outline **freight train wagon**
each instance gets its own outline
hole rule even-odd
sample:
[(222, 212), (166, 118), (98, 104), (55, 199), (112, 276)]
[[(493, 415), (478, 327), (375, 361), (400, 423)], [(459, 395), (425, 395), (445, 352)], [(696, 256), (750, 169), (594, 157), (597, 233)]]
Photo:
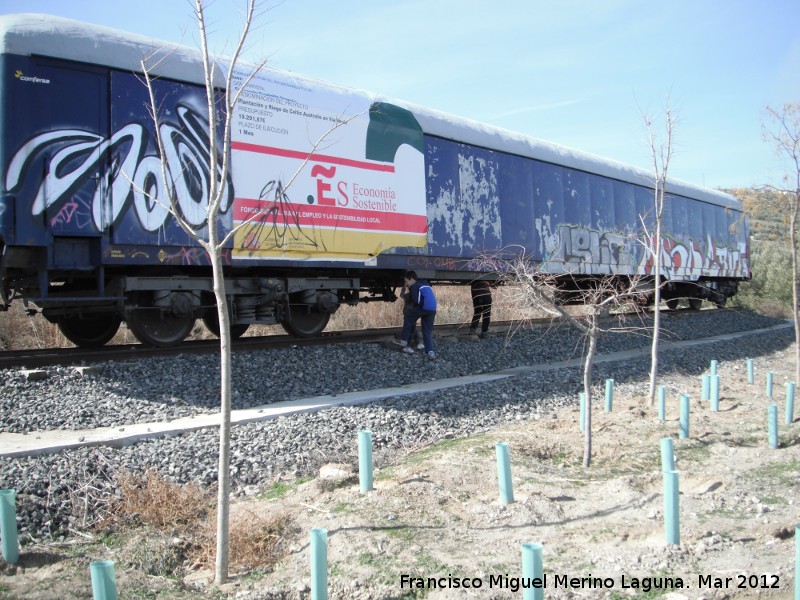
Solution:
[[(302, 336), (318, 335), (339, 306), (373, 300), (394, 300), (401, 273), (410, 268), (433, 281), (455, 283), (492, 275), (492, 262), (523, 255), (545, 271), (563, 275), (566, 289), (609, 274), (625, 277), (651, 274), (653, 265), (645, 249), (643, 228), (652, 223), (653, 189), (647, 172), (490, 126), (284, 72), (264, 68), (245, 86), (245, 68), (233, 80), (243, 90), (235, 111), (231, 153), (232, 167), (219, 224), (224, 233), (233, 232), (225, 249), (226, 283), (235, 336), (254, 323), (281, 323), (288, 332)], [(199, 318), (218, 331), (209, 263), (204, 251), (177, 223), (168, 207), (141, 60), (151, 63), (168, 175), (173, 179), (175, 206), (187, 223), (202, 231), (207, 219), (208, 163), (208, 114), (199, 52), (131, 34), (45, 15), (13, 15), (0, 17), (0, 304), (5, 309), (15, 299), (58, 325), (67, 338), (81, 346), (103, 345), (114, 335), (123, 320), (143, 343), (166, 346), (181, 342)], [(749, 275), (747, 228), (739, 201), (726, 194), (673, 181), (668, 188), (661, 255), (668, 302), (687, 296), (695, 305), (703, 298), (722, 304)]]

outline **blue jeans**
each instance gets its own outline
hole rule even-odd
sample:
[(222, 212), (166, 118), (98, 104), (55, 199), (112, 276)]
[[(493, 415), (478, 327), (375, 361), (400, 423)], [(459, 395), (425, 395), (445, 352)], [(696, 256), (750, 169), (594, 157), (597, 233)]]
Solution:
[(423, 344), (426, 352), (434, 352), (433, 339), (433, 329), (436, 313), (428, 311), (422, 311), (416, 308), (411, 308), (405, 313), (402, 334), (402, 340), (408, 343), (418, 319), (421, 323)]

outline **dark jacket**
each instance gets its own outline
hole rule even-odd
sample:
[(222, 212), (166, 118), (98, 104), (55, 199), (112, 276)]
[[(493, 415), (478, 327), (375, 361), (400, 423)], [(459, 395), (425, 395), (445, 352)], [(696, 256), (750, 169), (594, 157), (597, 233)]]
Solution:
[(437, 302), (432, 288), (426, 280), (418, 280), (410, 287), (410, 296), (415, 308), (426, 313), (435, 313), (437, 309)]

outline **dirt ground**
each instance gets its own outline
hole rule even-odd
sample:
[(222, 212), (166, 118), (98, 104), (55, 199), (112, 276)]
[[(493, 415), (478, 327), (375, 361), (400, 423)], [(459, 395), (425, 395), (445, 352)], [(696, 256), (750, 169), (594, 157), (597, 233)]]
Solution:
[[(398, 464), (375, 471), (374, 491), (362, 494), (353, 472), (302, 482), (291, 482), (275, 497), (256, 496), (236, 504), (234, 512), (292, 515), (296, 532), (286, 556), (270, 571), (260, 570), (237, 574), (220, 591), (211, 586), (209, 571), (195, 571), (177, 582), (123, 566), (116, 573), (121, 598), (165, 598), (228, 597), (262, 599), (310, 598), (309, 533), (314, 527), (328, 530), (328, 582), (330, 599), (453, 598), (519, 598), (523, 543), (541, 543), (546, 598), (793, 598), (795, 570), (795, 527), (800, 524), (800, 404), (796, 402), (794, 423), (785, 425), (785, 382), (793, 377), (793, 358), (789, 350), (755, 359), (756, 384), (748, 384), (745, 363), (720, 363), (721, 399), (718, 413), (700, 399), (700, 380), (676, 375), (663, 378), (667, 388), (666, 421), (645, 404), (646, 383), (616, 387), (612, 413), (604, 411), (602, 390), (598, 386), (593, 414), (593, 458), (591, 468), (581, 467), (584, 438), (579, 431), (577, 407), (547, 412), (538, 421), (516, 422), (473, 437), (446, 440), (411, 453)], [(78, 598), (90, 595), (88, 576), (89, 551), (79, 544), (71, 547), (38, 547), (24, 550), (20, 567), (3, 569), (0, 579), (0, 598)], [(666, 544), (660, 439), (673, 438), (675, 467), (679, 474), (680, 544)], [(514, 502), (500, 503), (495, 444), (509, 444)], [(679, 438), (679, 393), (691, 394), (689, 438)], [(778, 405), (779, 448), (768, 447), (767, 406)], [(774, 399), (765, 397), (766, 371), (774, 371)], [(107, 541), (107, 553), (122, 555), (133, 550)]]

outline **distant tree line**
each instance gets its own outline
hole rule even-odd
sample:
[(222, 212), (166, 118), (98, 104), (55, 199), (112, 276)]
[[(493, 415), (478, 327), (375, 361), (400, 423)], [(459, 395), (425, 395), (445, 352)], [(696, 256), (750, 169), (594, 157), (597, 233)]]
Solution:
[(788, 207), (791, 201), (784, 193), (775, 190), (762, 188), (739, 188), (724, 190), (742, 201), (749, 221), (751, 237), (750, 251), (751, 267), (754, 279), (741, 285), (739, 294), (732, 299), (731, 305), (749, 308), (771, 316), (788, 317), (792, 314), (792, 297), (791, 256), (789, 237), (789, 214)]

